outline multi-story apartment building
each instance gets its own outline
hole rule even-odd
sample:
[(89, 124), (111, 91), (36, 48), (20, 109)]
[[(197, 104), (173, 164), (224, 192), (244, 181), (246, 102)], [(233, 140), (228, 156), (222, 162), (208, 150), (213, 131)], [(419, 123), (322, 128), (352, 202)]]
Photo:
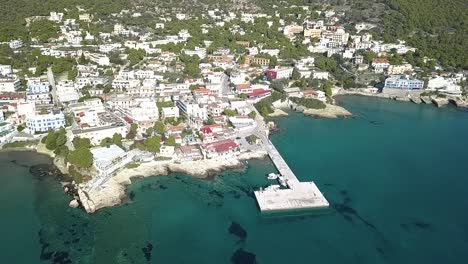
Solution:
[(293, 68), (287, 68), (275, 67), (274, 69), (270, 69), (266, 71), (266, 78), (269, 79), (284, 79), (289, 78), (292, 76)]
[(399, 89), (412, 90), (423, 89), (424, 86), (424, 82), (407, 75), (394, 75), (396, 76), (391, 76), (386, 79), (384, 89), (390, 88), (391, 89)]
[(26, 120), (26, 125), (30, 132), (30, 133), (41, 132), (45, 132), (51, 129), (55, 130), (65, 126), (65, 118), (64, 114), (60, 111), (53, 111), (48, 114), (43, 114), (28, 116)]
[(14, 92), (21, 87), (21, 84), (19, 79), (15, 78), (0, 78), (0, 92)]

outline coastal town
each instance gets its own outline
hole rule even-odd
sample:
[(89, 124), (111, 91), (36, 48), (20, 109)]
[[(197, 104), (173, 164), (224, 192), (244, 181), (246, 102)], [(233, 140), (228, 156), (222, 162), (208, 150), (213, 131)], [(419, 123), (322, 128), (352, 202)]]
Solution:
[(271, 117), (288, 115), (288, 111), (298, 111), (308, 115), (330, 118), (351, 116), (350, 112), (335, 103), (334, 96), (354, 94), (445, 106), (468, 107), (466, 80), (468, 71), (446, 69), (434, 59), (423, 55), (402, 40), (390, 43), (375, 39), (371, 31), (377, 25), (363, 22), (351, 24), (345, 22), (347, 11), (324, 7), (273, 5), (269, 11), (252, 13), (206, 8), (199, 14), (176, 9), (153, 9), (157, 16), (148, 18), (150, 11), (135, 7), (100, 17), (81, 7), (71, 10), (56, 10), (47, 16), (28, 17), (25, 22), (31, 33), (30, 40), (12, 39), (0, 44), (0, 143), (3, 149), (33, 149), (52, 156), (61, 171), (70, 175), (78, 191), (69, 206), (83, 206), (90, 214), (101, 208), (120, 204), (125, 194), (125, 186), (131, 183), (132, 178), (180, 172), (202, 177), (231, 168), (244, 167), (244, 160), (270, 156), (280, 174), (268, 176), (280, 182), (255, 192), (261, 210), (299, 209), (328, 206), (328, 202), (313, 182), (299, 182), (268, 138), (270, 131), (277, 128)]

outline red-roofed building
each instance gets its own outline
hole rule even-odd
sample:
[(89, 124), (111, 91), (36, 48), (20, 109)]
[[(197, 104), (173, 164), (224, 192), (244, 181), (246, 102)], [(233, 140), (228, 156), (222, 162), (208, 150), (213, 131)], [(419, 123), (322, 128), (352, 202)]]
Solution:
[(197, 94), (203, 95), (211, 93), (210, 92), (210, 90), (209, 90), (204, 87), (199, 87), (199, 88), (194, 90), (194, 93)]
[(226, 124), (226, 116), (222, 115), (217, 115), (219, 116), (213, 116), (213, 119), (215, 123), (220, 124)]
[(203, 159), (203, 156), (199, 148), (199, 145), (188, 145), (184, 146), (181, 146), (176, 152), (178, 156), (179, 160), (186, 161), (190, 161), (199, 160)]
[(185, 126), (183, 125), (176, 125), (178, 126), (174, 126), (167, 128), (166, 134), (167, 136), (171, 136), (177, 134), (181, 134), (185, 128)]
[(379, 73), (382, 72), (390, 66), (389, 60), (386, 58), (374, 58), (372, 62), (372, 66), (374, 69), (374, 71)]
[(309, 89), (311, 90), (303, 90), (302, 92), (305, 98), (306, 97), (313, 96), (317, 96), (317, 92), (315, 90)]
[(225, 139), (227, 140), (223, 140), (202, 145), (202, 151), (205, 157), (208, 158), (215, 158), (219, 157), (237, 155), (240, 151), (238, 146), (237, 143), (230, 139)]
[(241, 85), (237, 85), (236, 88), (237, 93), (242, 94), (247, 94), (252, 92), (253, 90), (253, 88), (248, 84), (239, 84)]
[(308, 90), (303, 90), (302, 93), (304, 98), (310, 98), (317, 99), (323, 101), (327, 100), (326, 99), (325, 93), (323, 91), (319, 91), (310, 89)]
[(204, 125), (201, 129), (201, 131), (208, 130), (209, 130), (216, 133), (222, 132), (223, 128), (224, 127), (220, 124), (213, 124), (211, 125)]
[(201, 131), (200, 135), (201, 139), (205, 142), (211, 142), (217, 139), (218, 137), (218, 135), (223, 133), (223, 126), (220, 124), (215, 124), (211, 125), (205, 125), (199, 130)]
[(269, 96), (272, 94), (271, 91), (272, 90), (258, 89), (254, 89), (253, 91), (247, 94), (249, 98), (249, 99), (253, 99), (257, 101)]

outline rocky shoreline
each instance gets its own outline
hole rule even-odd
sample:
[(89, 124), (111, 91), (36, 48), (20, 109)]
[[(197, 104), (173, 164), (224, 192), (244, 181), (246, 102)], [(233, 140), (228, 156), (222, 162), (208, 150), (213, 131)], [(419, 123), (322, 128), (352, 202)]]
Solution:
[(196, 177), (205, 179), (216, 174), (229, 169), (237, 169), (242, 168), (246, 165), (241, 161), (251, 159), (259, 159), (267, 157), (267, 153), (263, 151), (257, 152), (249, 152), (241, 153), (239, 156), (226, 159), (191, 161), (176, 163), (172, 161), (153, 161), (140, 164), (137, 168), (120, 170), (117, 174), (102, 185), (102, 188), (90, 189), (85, 185), (81, 185), (78, 190), (78, 194), (82, 205), (86, 212), (93, 213), (102, 208), (116, 206), (128, 199), (126, 192), (126, 187), (131, 184), (133, 180), (146, 177), (167, 175), (171, 173), (182, 173)]
[(307, 109), (309, 108), (304, 109), (303, 114), (307, 116), (312, 116), (324, 118), (331, 118), (348, 117), (352, 116), (351, 112), (350, 112), (344, 108), (338, 105), (326, 104), (326, 108), (324, 109)]
[(462, 98), (454, 96), (423, 95), (422, 96), (421, 91), (416, 91), (412, 93), (407, 92), (398, 94), (392, 93), (372, 93), (366, 92), (362, 90), (357, 89), (349, 90), (345, 90), (341, 89), (336, 95), (353, 95), (382, 98), (406, 102), (412, 102), (416, 104), (432, 104), (439, 108), (451, 104), (458, 108), (468, 108), (468, 98)]
[(349, 117), (353, 114), (343, 107), (333, 104), (325, 103), (326, 107), (322, 109), (315, 109), (307, 108), (303, 106), (299, 105), (288, 100), (288, 102), (286, 101), (282, 102), (279, 100), (273, 103), (274, 112), (268, 115), (271, 117), (281, 117), (289, 114), (282, 109), (287, 109), (302, 113), (307, 116), (312, 116), (322, 118), (332, 118)]
[(17, 152), (26, 151), (49, 156), (52, 160), (52, 164), (45, 166), (36, 166), (30, 170), (34, 175), (43, 176), (55, 176), (62, 185), (64, 192), (72, 198), (69, 205), (73, 208), (82, 208), (88, 213), (93, 213), (102, 208), (116, 206), (121, 204), (128, 199), (126, 192), (127, 186), (131, 184), (133, 180), (147, 177), (168, 175), (171, 173), (182, 173), (202, 179), (206, 179), (229, 169), (240, 169), (245, 167), (244, 160), (255, 159), (262, 159), (268, 156), (267, 151), (248, 152), (244, 152), (235, 157), (220, 159), (207, 159), (196, 161), (189, 161), (178, 163), (174, 161), (154, 161), (142, 163), (136, 168), (124, 168), (118, 171), (116, 175), (112, 177), (102, 185), (102, 188), (90, 189), (86, 183), (80, 184), (75, 183), (68, 173), (67, 167), (62, 158), (58, 157), (51, 151), (47, 150), (42, 143), (33, 146), (22, 148), (16, 148), (0, 150), (4, 152)]

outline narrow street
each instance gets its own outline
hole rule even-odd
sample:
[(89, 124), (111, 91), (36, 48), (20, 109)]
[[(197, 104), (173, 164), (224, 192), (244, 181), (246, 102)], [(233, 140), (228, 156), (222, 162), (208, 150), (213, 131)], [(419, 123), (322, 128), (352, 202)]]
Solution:
[(54, 76), (53, 72), (51, 67), (48, 67), (47, 72), (47, 74), (48, 80), (52, 88), (51, 92), (53, 103), (56, 107), (58, 105), (58, 101), (56, 88)]

